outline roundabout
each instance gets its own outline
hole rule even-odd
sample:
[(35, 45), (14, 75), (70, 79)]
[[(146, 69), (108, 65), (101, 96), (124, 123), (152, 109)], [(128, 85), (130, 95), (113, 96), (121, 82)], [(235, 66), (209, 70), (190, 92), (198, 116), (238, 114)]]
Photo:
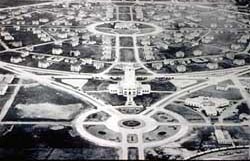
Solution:
[[(116, 154), (113, 158), (127, 160), (152, 160), (156, 159), (173, 160), (180, 160), (194, 154), (191, 158), (203, 158), (217, 159), (245, 155), (242, 149), (217, 149), (213, 148), (228, 146), (224, 143), (235, 146), (249, 144), (249, 140), (245, 136), (250, 136), (249, 123), (249, 115), (245, 113), (250, 106), (249, 96), (250, 58), (250, 41), (249, 18), (229, 5), (214, 3), (208, 6), (209, 2), (196, 4), (199, 0), (186, 2), (179, 0), (173, 0), (164, 2), (148, 1), (96, 1), (92, 2), (83, 0), (71, 2), (58, 2), (48, 5), (42, 5), (38, 8), (28, 6), (27, 10), (22, 7), (2, 9), (0, 20), (0, 79), (2, 84), (0, 94), (3, 108), (0, 113), (1, 122), (7, 129), (2, 131), (2, 139), (15, 128), (23, 125), (24, 136), (29, 133), (34, 134), (32, 130), (27, 130), (27, 125), (31, 125), (34, 130), (33, 125), (45, 125), (53, 131), (52, 136), (59, 140), (62, 151), (67, 158), (68, 154), (64, 149), (72, 149), (72, 157), (78, 157), (77, 147), (82, 159), (100, 159), (112, 158), (111, 153), (102, 151), (106, 149)], [(227, 105), (217, 108), (212, 101), (195, 101), (201, 97), (214, 99)], [(47, 145), (43, 142), (35, 147)], [(67, 133), (60, 138), (61, 133)], [(106, 158), (100, 155), (106, 153)]]
[[(114, 114), (110, 114), (111, 116), (107, 120), (100, 122), (98, 120), (94, 121), (86, 121), (86, 118), (97, 113), (105, 113), (98, 110), (92, 110), (81, 114), (72, 122), (76, 130), (81, 137), (102, 146), (117, 147), (121, 147), (125, 145), (130, 146), (131, 143), (127, 141), (127, 138), (133, 136), (139, 140), (137, 144), (141, 147), (153, 147), (163, 145), (167, 143), (173, 142), (184, 136), (188, 131), (188, 126), (185, 126), (186, 121), (182, 116), (171, 111), (165, 110), (170, 116), (176, 120), (176, 122), (160, 122), (154, 119), (152, 115), (128, 115), (120, 113)], [(108, 109), (104, 112), (109, 113)]]
[(145, 22), (135, 21), (131, 22), (121, 21), (107, 21), (105, 22), (100, 22), (94, 23), (88, 26), (87, 25), (87, 30), (93, 33), (101, 35), (114, 36), (118, 35), (121, 36), (146, 36), (155, 35), (160, 33), (164, 30), (162, 28), (154, 24)]

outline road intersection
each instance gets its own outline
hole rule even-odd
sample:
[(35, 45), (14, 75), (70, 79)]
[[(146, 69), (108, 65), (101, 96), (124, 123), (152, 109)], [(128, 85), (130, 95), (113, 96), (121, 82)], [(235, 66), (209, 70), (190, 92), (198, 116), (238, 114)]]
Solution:
[[(212, 123), (210, 119), (202, 114), (199, 115), (204, 119), (204, 122), (198, 123), (191, 122), (181, 115), (165, 108), (181, 98), (228, 80), (232, 80), (235, 86), (239, 89), (244, 101), (248, 102), (246, 103), (250, 108), (249, 95), (240, 81), (239, 76), (250, 72), (250, 65), (233, 68), (220, 70), (185, 73), (180, 74), (176, 73), (158, 73), (148, 67), (140, 57), (138, 42), (140, 37), (147, 37), (161, 35), (164, 29), (154, 23), (138, 21), (134, 18), (134, 3), (128, 6), (128, 21), (120, 20), (121, 11), (120, 7), (127, 7), (119, 1), (100, 1), (106, 3), (113, 5), (115, 9), (116, 20), (112, 21), (97, 22), (89, 25), (86, 28), (91, 34), (114, 37), (115, 43), (115, 59), (108, 68), (99, 73), (75, 73), (67, 71), (62, 71), (45, 69), (41, 69), (25, 66), (21, 66), (5, 62), (0, 62), (0, 68), (14, 73), (17, 77), (24, 78), (28, 78), (33, 80), (40, 84), (56, 90), (63, 91), (71, 95), (95, 106), (97, 108), (80, 114), (71, 122), (25, 122), (3, 121), (15, 97), (20, 89), (22, 81), (18, 82), (17, 86), (12, 96), (3, 108), (0, 114), (0, 124), (13, 125), (31, 124), (52, 125), (60, 125), (73, 127), (82, 138), (101, 146), (114, 147), (120, 150), (119, 159), (129, 159), (129, 148), (134, 147), (138, 149), (138, 159), (145, 160), (145, 149), (167, 145), (181, 139), (187, 135), (193, 127), (199, 127), (207, 126), (220, 127), (233, 127), (248, 126), (249, 122), (231, 123), (223, 122), (223, 119), (216, 123)], [(58, 79), (65, 79), (69, 78), (80, 79), (93, 79), (100, 78), (104, 80), (113, 78), (108, 73), (113, 69), (122, 64), (125, 66), (131, 63), (146, 71), (149, 76), (142, 76), (150, 79), (161, 78), (167, 78), (185, 80), (202, 80), (201, 82), (186, 88), (171, 92), (161, 100), (156, 102), (148, 107), (142, 112), (138, 114), (125, 114), (120, 112), (113, 106), (102, 100), (95, 97), (84, 91), (62, 83), (55, 80)], [(130, 34), (126, 33), (110, 32), (106, 32), (98, 30), (98, 26), (105, 24), (122, 23), (128, 23), (128, 22), (138, 26), (143, 25), (153, 27), (153, 31), (143, 33), (134, 33)], [(127, 37), (132, 39), (132, 46), (127, 48), (133, 49), (135, 62), (121, 62), (121, 47), (120, 37)], [(94, 126), (98, 127), (104, 125), (107, 130), (111, 131), (116, 135), (120, 134), (121, 138), (120, 142), (112, 140), (107, 136), (105, 140), (97, 134), (92, 133), (85, 127)], [(153, 132), (162, 127), (175, 129), (170, 135), (159, 140), (155, 139), (147, 138), (147, 133)], [(86, 121), (87, 117), (98, 112), (104, 112), (111, 116), (105, 121), (100, 122), (92, 121)], [(153, 118), (153, 115), (160, 112), (165, 113), (177, 120), (176, 122), (160, 122)], [(27, 46), (11, 49), (0, 39), (0, 43), (4, 48), (0, 53), (13, 52), (23, 54)], [(122, 121), (129, 121), (135, 123), (139, 122), (139, 126), (131, 129), (130, 127), (121, 127)], [(178, 0), (173, 0), (170, 2), (158, 2), (152, 1), (153, 3), (162, 4), (166, 4), (170, 3), (179, 6), (185, 6), (189, 4), (179, 2)], [(217, 11), (230, 12), (237, 12), (227, 10), (208, 7), (207, 5), (195, 4), (196, 7), (214, 9)], [(37, 47), (55, 43), (57, 40), (48, 33), (53, 41), (29, 46), (30, 47)], [(7, 8), (9, 10), (23, 8), (29, 8), (38, 5), (28, 5), (21, 7), (15, 7)], [(244, 51), (238, 52), (236, 54), (249, 54), (250, 43)], [(41, 5), (63, 4), (64, 1), (60, 2), (51, 2), (38, 4)], [(128, 142), (130, 135), (134, 135), (136, 142)], [(220, 55), (208, 56), (202, 56), (199, 58), (211, 58), (220, 57)], [(211, 30), (198, 40), (199, 41), (210, 34)], [(137, 1), (139, 3), (152, 3), (148, 1)], [(31, 55), (40, 55), (40, 53), (30, 52)], [(72, 38), (61, 40), (65, 42), (72, 39)], [(44, 57), (51, 55), (44, 53)], [(162, 62), (160, 60), (150, 62)], [(123, 75), (117, 77), (123, 78)], [(0, 10), (7, 10), (5, 8)], [(160, 135), (162, 131), (157, 134)]]

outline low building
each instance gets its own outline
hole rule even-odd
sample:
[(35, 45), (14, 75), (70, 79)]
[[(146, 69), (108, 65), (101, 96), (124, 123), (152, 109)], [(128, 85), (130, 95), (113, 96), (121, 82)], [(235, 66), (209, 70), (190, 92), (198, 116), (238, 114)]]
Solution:
[(13, 76), (15, 75), (4, 74), (6, 75), (0, 75), (0, 83), (4, 84), (8, 84), (12, 83), (15, 77)]
[(209, 116), (216, 116), (224, 110), (224, 107), (229, 106), (230, 104), (229, 100), (222, 98), (218, 98), (210, 97), (198, 96), (200, 97), (191, 98), (187, 98), (184, 103), (185, 103), (185, 105), (192, 107), (197, 108), (201, 111), (203, 111)]
[(0, 75), (0, 96), (1, 96), (5, 95), (7, 91), (9, 86), (7, 85), (11, 83), (12, 83), (15, 77), (13, 76), (15, 75), (11, 75), (8, 74), (4, 75)]
[(94, 61), (93, 66), (98, 70), (104, 68), (105, 65), (104, 62)]
[(87, 64), (91, 64), (89, 65), (93, 64), (93, 59), (91, 58), (86, 58), (81, 60)]
[(81, 55), (80, 51), (78, 50), (72, 50), (71, 52), (70, 50), (69, 56), (73, 57), (77, 57)]
[(214, 40), (214, 36), (207, 36), (203, 38), (202, 41), (203, 43), (207, 43), (207, 44), (213, 41)]
[(202, 54), (203, 54), (201, 50), (195, 50), (194, 52), (193, 50), (193, 55), (196, 56), (202, 56)]
[(20, 31), (21, 29), (22, 28), (18, 25), (14, 25), (13, 27), (16, 31)]
[(5, 37), (4, 35), (4, 40), (9, 41), (14, 41), (16, 39), (14, 37), (10, 35), (6, 35)]
[(5, 95), (8, 89), (8, 85), (6, 84), (1, 84), (0, 82), (0, 96), (1, 96)]
[(57, 55), (61, 55), (63, 52), (64, 51), (60, 48), (53, 48), (52, 50), (52, 54)]
[(231, 47), (232, 50), (240, 50), (241, 49), (241, 45), (239, 44), (232, 44)]
[(217, 28), (218, 26), (218, 24), (214, 23), (213, 23), (209, 26), (212, 28)]
[(250, 94), (250, 84), (249, 84), (245, 86), (245, 90)]
[(178, 65), (176, 68), (177, 72), (182, 73), (186, 72), (187, 70), (186, 66), (184, 65)]
[(58, 37), (62, 39), (64, 39), (68, 38), (68, 34), (66, 33), (58, 33), (57, 36)]
[(18, 48), (18, 47), (22, 47), (23, 45), (22, 41), (15, 41), (11, 43), (12, 46)]
[(102, 37), (102, 42), (104, 46), (111, 46), (112, 42), (111, 37), (105, 36)]
[(161, 42), (156, 42), (156, 48), (162, 50), (168, 50), (169, 49), (169, 45), (165, 43)]
[(48, 42), (51, 41), (51, 38), (47, 36), (45, 37), (41, 37), (40, 40), (44, 42)]
[(41, 68), (45, 69), (49, 67), (51, 64), (51, 63), (46, 60), (41, 60), (39, 61), (38, 62), (38, 67)]
[(171, 63), (175, 61), (168, 59), (164, 59), (163, 62), (164, 65), (168, 65), (172, 64), (174, 63)]
[(11, 63), (15, 63), (16, 64), (22, 62), (24, 60), (19, 56), (11, 56), (10, 61)]
[(233, 62), (235, 65), (242, 66), (246, 64), (246, 61), (243, 59), (235, 59)]
[(234, 60), (235, 58), (235, 54), (233, 53), (227, 53), (226, 56), (227, 59)]
[(32, 32), (33, 34), (37, 34), (38, 35), (43, 33), (42, 30), (34, 28), (32, 28)]
[(103, 53), (102, 51), (103, 56), (100, 58), (103, 60), (110, 60), (112, 57), (112, 47), (108, 45), (109, 46), (103, 46)]
[(150, 40), (145, 38), (146, 39), (141, 40), (141, 44), (144, 46), (148, 46), (152, 44), (151, 43)]
[(109, 20), (113, 18), (114, 7), (110, 5), (108, 7), (107, 5), (106, 18), (108, 20)]
[(2, 15), (4, 14), (0, 15), (0, 20), (3, 20), (7, 18), (7, 15)]
[(47, 37), (47, 34), (43, 33), (39, 33), (38, 32), (37, 37), (41, 39), (42, 38)]
[(0, 34), (2, 36), (6, 36), (11, 34), (7, 31), (1, 31)]
[(157, 69), (155, 70), (159, 70), (163, 68), (163, 63), (161, 62), (154, 62), (156, 63), (152, 63), (152, 68)]
[(74, 40), (72, 41), (71, 42), (71, 46), (74, 47), (78, 46), (79, 44), (79, 40)]
[(44, 23), (48, 23), (49, 21), (49, 19), (47, 18), (41, 18), (40, 17), (39, 22)]
[(130, 30), (134, 30), (138, 29), (135, 24), (136, 23), (128, 22), (118, 22), (120, 23), (116, 23), (114, 28), (117, 29), (123, 29)]
[(62, 46), (63, 45), (63, 41), (58, 40), (54, 42), (54, 45), (58, 46)]
[(219, 82), (216, 86), (216, 90), (221, 91), (227, 91), (233, 88), (233, 85), (228, 84), (230, 83), (225, 83), (221, 84)]
[(25, 25), (27, 23), (24, 21), (16, 21), (16, 24), (19, 25)]
[(71, 64), (70, 69), (72, 72), (80, 72), (82, 68), (81, 65), (81, 63), (80, 62), (76, 62), (78, 63)]
[(231, 145), (233, 144), (233, 140), (230, 134), (227, 130), (217, 129), (215, 129), (215, 133), (214, 133), (217, 140), (219, 144), (224, 145)]
[(147, 61), (150, 60), (155, 60), (154, 53), (153, 55), (152, 47), (148, 46), (149, 45), (144, 45), (143, 50), (144, 48), (144, 54), (145, 58)]
[(40, 22), (35, 20), (33, 22), (32, 20), (32, 25), (40, 25)]
[(241, 121), (249, 121), (250, 119), (250, 115), (246, 114), (247, 113), (242, 113), (242, 115), (241, 113), (239, 117)]
[(135, 9), (136, 14), (136, 18), (140, 20), (143, 20), (144, 15), (143, 14), (142, 7), (140, 6), (136, 6)]
[(180, 51), (176, 52), (175, 56), (178, 58), (182, 58), (185, 57), (185, 53), (183, 51)]
[(218, 63), (208, 63), (207, 66), (207, 68), (211, 70), (215, 70), (219, 68), (219, 67)]

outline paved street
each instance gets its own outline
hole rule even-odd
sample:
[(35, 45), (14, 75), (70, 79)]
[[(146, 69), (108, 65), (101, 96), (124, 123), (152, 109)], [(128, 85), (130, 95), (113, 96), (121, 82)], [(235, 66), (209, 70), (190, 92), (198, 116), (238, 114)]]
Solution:
[[(142, 1), (136, 0), (132, 2), (120, 1), (99, 0), (82, 2), (76, 1), (72, 5), (69, 1), (63, 0), (14, 7), (0, 8), (0, 12), (8, 11), (12, 13), (1, 20), (0, 55), (0, 69), (10, 72), (18, 81), (7, 85), (14, 89), (1, 109), (0, 116), (0, 125), (7, 126), (11, 125), (16, 126), (32, 125), (49, 126), (61, 126), (73, 128), (81, 138), (102, 147), (111, 147), (116, 149), (120, 159), (125, 160), (133, 158), (144, 160), (154, 151), (155, 157), (162, 155), (154, 149), (162, 149), (175, 144), (178, 153), (185, 151), (181, 159), (194, 158), (220, 151), (207, 148), (204, 153), (199, 151), (205, 138), (195, 140), (194, 137), (203, 137), (205, 129), (211, 133), (207, 137), (212, 146), (223, 147), (216, 135), (217, 130), (226, 131), (233, 136), (233, 131), (239, 131), (243, 133), (249, 129), (249, 119), (242, 118), (241, 108), (250, 108), (250, 95), (248, 90), (249, 76), (244, 76), (245, 85), (242, 80), (242, 75), (249, 75), (250, 71), (249, 53), (250, 49), (249, 39), (249, 24), (242, 23), (244, 15), (249, 17), (250, 13), (238, 11), (225, 1), (212, 3), (207, 1), (185, 2), (179, 0), (163, 1)], [(72, 121), (34, 121), (4, 120), (12, 108), (16, 109), (13, 103), (19, 95), (22, 88), (27, 89), (38, 85), (42, 85), (51, 89), (69, 94), (69, 95), (95, 107), (89, 110), (80, 110)], [(20, 31), (37, 35), (33, 42), (22, 42), (20, 46), (13, 40), (17, 47), (5, 39), (19, 33)], [(212, 108), (219, 102), (207, 102), (209, 98), (230, 102), (227, 105), (216, 107), (216, 114), (210, 115), (208, 108)], [(49, 15), (47, 19), (40, 19), (43, 23), (32, 20), (33, 25), (25, 21), (34, 14)], [(184, 143), (190, 139), (198, 146), (197, 140), (201, 140), (199, 147), (193, 151), (185, 149)], [(192, 99), (202, 97), (206, 100), (198, 105), (187, 105), (186, 98)], [(239, 138), (230, 140), (233, 147), (237, 149), (236, 144), (244, 146), (249, 140)], [(77, 89), (73, 81), (71, 84), (62, 81), (69, 79), (87, 82)], [(48, 38), (49, 42), (41, 42), (37, 36)], [(28, 84), (22, 83), (27, 79), (35, 82)], [(176, 155), (165, 150), (163, 155)], [(97, 9), (99, 13), (91, 13), (91, 9)], [(244, 116), (249, 118), (249, 114), (243, 112)], [(203, 22), (205, 18), (210, 18), (207, 22)], [(242, 133), (232, 137), (241, 137)], [(21, 9), (22, 13), (14, 13)], [(185, 55), (177, 56), (178, 52)], [(16, 25), (23, 21), (23, 25)], [(192, 83), (186, 85), (188, 81)], [(214, 15), (218, 14), (219, 18)], [(46, 6), (54, 6), (50, 8)], [(235, 116), (236, 120), (232, 120)]]

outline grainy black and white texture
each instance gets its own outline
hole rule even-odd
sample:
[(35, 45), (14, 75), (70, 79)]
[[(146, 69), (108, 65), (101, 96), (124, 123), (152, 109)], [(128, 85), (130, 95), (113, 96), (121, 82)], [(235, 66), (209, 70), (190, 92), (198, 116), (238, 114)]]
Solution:
[(172, 160), (250, 160), (250, 17), (249, 0), (87, 0), (0, 0), (0, 160), (125, 160), (155, 160), (159, 159)]

